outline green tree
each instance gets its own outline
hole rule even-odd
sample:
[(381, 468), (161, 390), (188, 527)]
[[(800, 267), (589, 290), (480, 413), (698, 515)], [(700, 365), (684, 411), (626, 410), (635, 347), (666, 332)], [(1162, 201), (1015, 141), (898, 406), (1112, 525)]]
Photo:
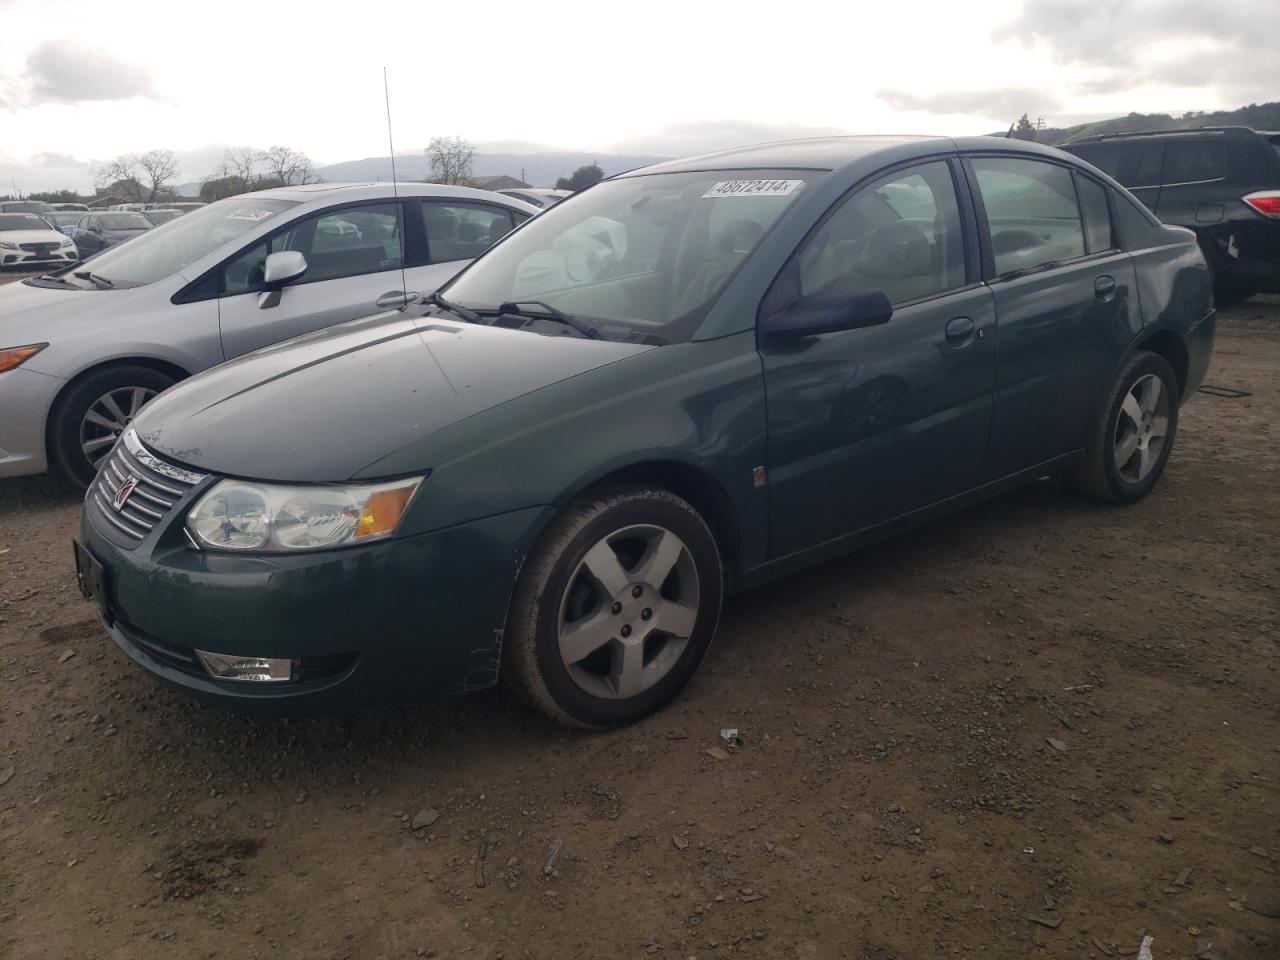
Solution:
[(569, 178), (562, 177), (557, 180), (555, 189), (568, 190), (577, 192), (603, 179), (604, 173), (597, 163), (594, 163), (577, 168)]
[(1029, 141), (1035, 141), (1037, 132), (1034, 124), (1029, 120), (1028, 116), (1025, 112), (1015, 125), (1012, 136), (1017, 139)]

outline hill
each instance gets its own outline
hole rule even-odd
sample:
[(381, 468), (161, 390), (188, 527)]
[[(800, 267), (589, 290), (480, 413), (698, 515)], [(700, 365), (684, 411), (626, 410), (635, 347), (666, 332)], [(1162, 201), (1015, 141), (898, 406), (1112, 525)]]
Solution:
[[(1233, 110), (1210, 112), (1189, 112), (1178, 118), (1165, 114), (1151, 114), (1131, 113), (1126, 116), (1063, 128), (1045, 128), (1037, 132), (1036, 141), (1051, 145), (1060, 145), (1091, 136), (1124, 133), (1139, 133), (1170, 129), (1190, 129), (1213, 126), (1244, 126), (1262, 130), (1280, 130), (1280, 101), (1261, 104), (1254, 104)], [(1006, 131), (996, 131), (993, 136), (1003, 136)]]
[[(598, 163), (607, 176), (655, 163), (666, 158), (653, 156), (596, 154), (581, 152), (489, 153), (476, 152), (473, 159), (472, 174), (478, 177), (504, 174), (520, 178), (534, 186), (551, 187), (559, 177), (566, 177), (580, 166)], [(337, 182), (376, 179), (389, 180), (391, 176), (390, 157), (382, 156), (342, 162), (318, 168), (316, 173), (326, 181)], [(402, 180), (423, 180), (429, 175), (429, 164), (426, 157), (420, 154), (396, 157), (397, 175)]]

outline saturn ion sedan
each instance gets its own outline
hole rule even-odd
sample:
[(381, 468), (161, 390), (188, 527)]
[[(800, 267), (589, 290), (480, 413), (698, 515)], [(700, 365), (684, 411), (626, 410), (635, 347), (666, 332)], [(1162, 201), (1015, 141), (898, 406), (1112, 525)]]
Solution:
[(1005, 139), (860, 137), (789, 142), (662, 164), (601, 182), (532, 218), (427, 300), (267, 348), (195, 376), (151, 401), (115, 446), (88, 492), (76, 555), (81, 582), (118, 647), (156, 677), (208, 701), (245, 709), (342, 711), (475, 690), (506, 677), (530, 704), (581, 728), (622, 725), (662, 707), (690, 680), (710, 647), (725, 596), (1045, 476), (1062, 473), (1089, 495), (1126, 504), (1150, 493), (1172, 453), (1180, 405), (1203, 379), (1215, 325), (1207, 267), (1190, 231), (1163, 225), (1098, 169), (1057, 150)]

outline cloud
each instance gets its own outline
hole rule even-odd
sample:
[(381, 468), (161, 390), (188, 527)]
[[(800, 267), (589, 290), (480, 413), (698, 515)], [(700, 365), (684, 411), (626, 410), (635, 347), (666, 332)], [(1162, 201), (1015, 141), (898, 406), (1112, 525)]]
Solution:
[(1182, 87), (1213, 87), (1245, 99), (1269, 99), (1280, 84), (1280, 58), (1274, 54), (1274, 36), (1280, 20), (1275, 0), (1233, 0), (1231, 4), (1186, 0), (1026, 0), (1020, 14), (993, 31), (995, 41), (1015, 41), (1027, 47), (1043, 47), (1058, 63), (1093, 68), (1093, 74), (1080, 85), (1083, 92), (1118, 92), (1152, 84)]
[(52, 40), (39, 45), (29, 55), (23, 77), (30, 89), (28, 102), (33, 105), (49, 102), (64, 103), (123, 100), (139, 97), (155, 97), (150, 76), (145, 67), (116, 58), (105, 52), (65, 40)]
[(954, 90), (925, 95), (899, 90), (880, 90), (876, 95), (894, 110), (926, 112), (938, 115), (951, 114), (978, 116), (994, 120), (1016, 119), (1023, 113), (1044, 113), (1057, 110), (1061, 104), (1055, 96), (1034, 88), (1004, 87), (978, 90)]

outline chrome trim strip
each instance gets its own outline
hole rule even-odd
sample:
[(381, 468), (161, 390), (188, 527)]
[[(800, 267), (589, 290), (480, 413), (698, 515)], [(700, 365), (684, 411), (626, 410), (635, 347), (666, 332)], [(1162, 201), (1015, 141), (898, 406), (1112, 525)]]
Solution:
[(157, 459), (146, 450), (137, 436), (135, 430), (131, 428), (125, 432), (123, 437), (127, 450), (144, 466), (167, 478), (190, 485), (198, 483), (205, 479), (205, 475), (192, 472)]
[[(134, 502), (131, 495), (124, 506), (153, 518), (151, 521), (146, 521), (149, 526), (153, 526), (155, 522), (163, 519), (164, 515), (140, 504)], [(137, 492), (136, 486), (133, 493)]]

